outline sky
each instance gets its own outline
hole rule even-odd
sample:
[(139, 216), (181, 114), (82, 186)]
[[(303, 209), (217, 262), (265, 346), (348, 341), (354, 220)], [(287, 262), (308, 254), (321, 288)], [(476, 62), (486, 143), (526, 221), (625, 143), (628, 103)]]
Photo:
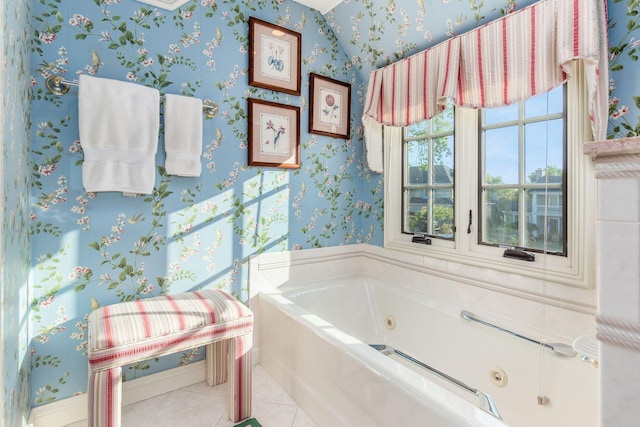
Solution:
[[(526, 149), (524, 153), (525, 168), (524, 173), (525, 179), (539, 168), (544, 170), (547, 165), (561, 168), (563, 164), (563, 134), (562, 119), (526, 124), (524, 131)], [(514, 184), (518, 183), (518, 149), (517, 126), (504, 127), (487, 131), (486, 155), (487, 163), (486, 174), (496, 177), (500, 176), (503, 183)], [(562, 101), (563, 87), (561, 86), (545, 94), (540, 95), (524, 102), (524, 117), (527, 118), (562, 112)], [(496, 123), (518, 119), (518, 105), (512, 105), (505, 107), (485, 110), (485, 124), (490, 125)]]
[[(524, 139), (525, 143), (523, 180), (527, 180), (529, 175), (540, 169), (544, 170), (547, 166), (562, 167), (564, 154), (563, 145), (563, 127), (561, 118), (547, 121), (529, 123), (524, 126)], [(495, 177), (500, 177), (505, 184), (518, 184), (518, 125), (514, 125), (487, 130), (486, 135), (486, 174)], [(544, 116), (548, 114), (561, 113), (563, 109), (563, 87), (559, 86), (548, 93), (539, 95), (524, 102), (524, 107), (522, 113), (524, 118)], [(489, 126), (505, 122), (518, 121), (519, 109), (517, 103), (510, 106), (485, 110), (485, 123)], [(412, 165), (420, 164), (420, 150), (412, 150), (409, 154), (409, 158)], [(442, 160), (445, 165), (453, 167), (453, 157), (445, 156)], [(414, 125), (417, 133), (422, 126)]]

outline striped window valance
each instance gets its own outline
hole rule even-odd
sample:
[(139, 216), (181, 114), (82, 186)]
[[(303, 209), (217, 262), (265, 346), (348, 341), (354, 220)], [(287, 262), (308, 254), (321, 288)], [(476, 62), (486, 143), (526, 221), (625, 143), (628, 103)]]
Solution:
[(368, 164), (372, 171), (382, 172), (382, 125), (405, 126), (429, 119), (441, 111), (448, 97), (455, 105), (473, 108), (492, 108), (519, 102), (563, 84), (571, 74), (574, 60), (582, 60), (585, 65), (589, 95), (589, 115), (594, 139), (605, 139), (608, 110), (607, 25), (605, 0), (544, 0), (412, 56), (372, 72), (370, 76), (363, 117)]

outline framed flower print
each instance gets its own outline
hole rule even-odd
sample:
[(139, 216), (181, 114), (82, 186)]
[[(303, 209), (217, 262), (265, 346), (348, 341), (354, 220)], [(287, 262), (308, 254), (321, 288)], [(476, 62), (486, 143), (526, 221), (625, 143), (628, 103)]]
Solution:
[(300, 108), (259, 99), (249, 98), (248, 112), (249, 116), (248, 142), (248, 166), (267, 166), (285, 168), (300, 168)]
[(341, 82), (315, 73), (310, 73), (310, 99), (309, 132), (311, 133), (346, 139), (350, 139), (350, 106), (351, 88), (350, 84)]
[(301, 34), (250, 16), (249, 21), (249, 85), (251, 86), (283, 92), (295, 95), (301, 95)]

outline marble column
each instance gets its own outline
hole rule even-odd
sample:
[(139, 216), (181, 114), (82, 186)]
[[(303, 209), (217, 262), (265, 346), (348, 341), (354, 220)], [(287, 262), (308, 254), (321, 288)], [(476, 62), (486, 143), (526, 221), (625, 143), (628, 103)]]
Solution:
[(585, 144), (584, 154), (591, 156), (595, 163), (595, 172), (598, 183), (597, 244), (598, 297), (597, 336), (600, 346), (600, 410), (602, 427), (614, 427), (639, 426), (640, 418), (640, 137), (592, 142)]

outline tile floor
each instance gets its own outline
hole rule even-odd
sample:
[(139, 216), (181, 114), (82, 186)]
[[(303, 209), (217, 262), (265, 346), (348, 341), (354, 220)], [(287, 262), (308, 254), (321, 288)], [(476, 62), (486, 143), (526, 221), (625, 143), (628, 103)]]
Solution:
[[(176, 427), (191, 426), (214, 427), (231, 427), (236, 424), (228, 420), (227, 388), (225, 384), (210, 388), (205, 381), (165, 394), (127, 406), (122, 408), (122, 427)], [(255, 365), (253, 373), (253, 391), (252, 414), (264, 427), (317, 427), (312, 420), (260, 365)], [(84, 420), (65, 427), (86, 427), (88, 421)]]

